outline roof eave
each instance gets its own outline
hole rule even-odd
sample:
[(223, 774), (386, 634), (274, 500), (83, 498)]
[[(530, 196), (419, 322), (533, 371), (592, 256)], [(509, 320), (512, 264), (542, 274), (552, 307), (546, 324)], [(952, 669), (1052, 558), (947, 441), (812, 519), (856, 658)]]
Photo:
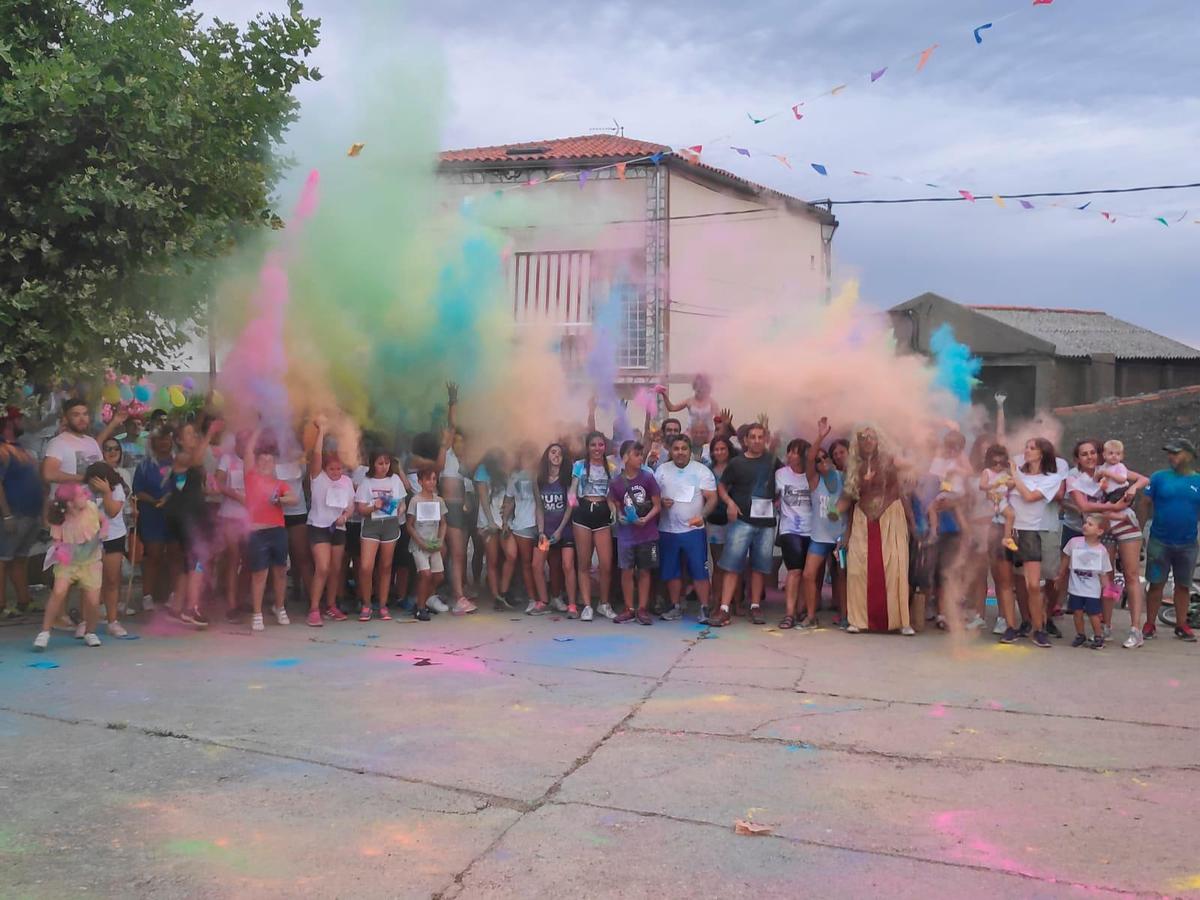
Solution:
[(756, 199), (765, 196), (782, 202), (789, 211), (810, 215), (822, 223), (835, 225), (839, 222), (831, 212), (807, 202), (748, 180), (714, 167), (692, 164), (689, 160), (677, 154), (673, 154), (663, 159), (669, 169), (676, 168), (700, 179), (732, 189), (744, 196)]

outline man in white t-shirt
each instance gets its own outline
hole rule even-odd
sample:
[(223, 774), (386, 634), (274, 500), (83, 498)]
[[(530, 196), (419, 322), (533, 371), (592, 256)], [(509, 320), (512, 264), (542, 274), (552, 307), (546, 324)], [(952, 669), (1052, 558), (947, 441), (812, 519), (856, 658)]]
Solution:
[(683, 564), (685, 563), (700, 603), (702, 614), (709, 606), (710, 583), (707, 562), (708, 551), (704, 523), (707, 516), (715, 507), (718, 499), (715, 477), (707, 466), (692, 459), (691, 439), (679, 433), (670, 442), (670, 460), (659, 467), (654, 475), (661, 492), (662, 512), (659, 523), (660, 576), (667, 586), (671, 607), (660, 617), (667, 621), (679, 619), (683, 616), (681, 601)]
[[(63, 406), (63, 430), (46, 444), (41, 477), (49, 485), (66, 482), (82, 483), (87, 466), (102, 459), (100, 444), (90, 433), (91, 419), (88, 407), (84, 400), (76, 398), (66, 401)], [(101, 435), (101, 440), (109, 436), (125, 419), (124, 413), (114, 416)]]

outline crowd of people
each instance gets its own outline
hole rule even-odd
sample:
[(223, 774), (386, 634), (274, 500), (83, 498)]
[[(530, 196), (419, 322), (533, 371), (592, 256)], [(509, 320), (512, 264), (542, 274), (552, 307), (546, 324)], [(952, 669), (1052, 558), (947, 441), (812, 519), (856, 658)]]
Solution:
[[(828, 607), (828, 623), (849, 632), (916, 632), (928, 622), (945, 631), (992, 629), (1002, 643), (1026, 639), (1044, 649), (1063, 634), (1054, 620), (1066, 610), (1074, 621), (1074, 645), (1100, 649), (1110, 639), (1114, 607), (1127, 603), (1131, 622), (1125, 648), (1154, 637), (1165, 584), (1173, 581), (1177, 638), (1196, 641), (1186, 616), (1197, 551), (1200, 486), (1193, 443), (1180, 437), (1165, 444), (1167, 466), (1148, 477), (1126, 467), (1120, 440), (1081, 439), (1064, 459), (1044, 436), (1006, 447), (1002, 408), (994, 429), (974, 439), (949, 426), (919, 452), (896, 446), (870, 425), (837, 437), (822, 417), (810, 435), (783, 443), (764, 417), (739, 425), (714, 401), (708, 380), (698, 375), (692, 396), (676, 404), (660, 386), (664, 410), (684, 414), (611, 436), (596, 429), (594, 403), (586, 425), (566, 426), (549, 445), (477, 446), (458, 418), (457, 387), (448, 384), (448, 418), (441, 430), (389, 438), (366, 432), (357, 447), (339, 446), (322, 415), (295, 428), (228, 429), (220, 413), (201, 413), (180, 421), (161, 409), (143, 419), (118, 410), (97, 434), (86, 401), (63, 398), (42, 441), (15, 407), (4, 416), (0, 464), (0, 591), (13, 587), (8, 617), (31, 611), (30, 572), (41, 566), (51, 586), (34, 648), (45, 649), (57, 627), (96, 647), (101, 620), (109, 636), (126, 636), (121, 618), (169, 615), (197, 629), (216, 619), (264, 631), (264, 601), (276, 625), (289, 626), (288, 601), (312, 628), (346, 620), (475, 613), (481, 597), (501, 610), (647, 625), (692, 616), (711, 627), (727, 627), (739, 616), (765, 626), (768, 588), (782, 586), (781, 630), (818, 628)], [(998, 615), (989, 623), (986, 600), (994, 591)], [(1152, 518), (1145, 548), (1142, 523)]]

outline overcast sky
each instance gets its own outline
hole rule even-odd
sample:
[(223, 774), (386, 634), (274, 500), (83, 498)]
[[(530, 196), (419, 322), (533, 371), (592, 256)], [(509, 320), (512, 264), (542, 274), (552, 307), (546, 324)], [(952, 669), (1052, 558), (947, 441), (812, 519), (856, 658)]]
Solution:
[[(1200, 182), (1200, 69), (1195, 50), (1200, 14), (1196, 0), (1059, 0), (1034, 7), (1029, 0), (814, 0), (796, 2), (571, 2), (440, 0), (402, 12), (395, 3), (309, 0), (305, 11), (321, 17), (323, 42), (314, 57), (326, 80), (301, 90), (305, 119), (292, 130), (291, 149), (304, 169), (307, 138), (324, 133), (388, 58), (417, 46), (439, 58), (445, 93), (440, 145), (449, 148), (570, 136), (620, 122), (627, 136), (679, 146), (705, 144), (704, 160), (809, 200), (946, 195), (940, 191), (883, 177), (888, 175), (971, 190), (978, 202), (838, 207), (834, 276), (858, 276), (865, 300), (886, 307), (929, 289), (960, 302), (1098, 308), (1200, 347), (1200, 189), (1075, 199), (1115, 214), (1116, 224), (1071, 210), (997, 208), (991, 194)], [(197, 0), (199, 10), (241, 21), (253, 7), (280, 11), (282, 0)], [(836, 97), (811, 100), (800, 122), (787, 108), (842, 83), (850, 86)], [(940, 45), (920, 74), (911, 55), (935, 42)], [(890, 64), (887, 74), (868, 87), (868, 72)], [(756, 126), (748, 120), (782, 110), (786, 113)], [(1166, 215), (1172, 225), (1125, 217)], [(977, 45), (971, 29), (994, 21)], [(807, 164), (824, 163), (831, 175), (821, 178)], [(765, 154), (788, 155), (791, 172)], [(733, 152), (731, 146), (751, 148), (751, 159)], [(396, 90), (421, 91), (428, 86), (407, 83)]]

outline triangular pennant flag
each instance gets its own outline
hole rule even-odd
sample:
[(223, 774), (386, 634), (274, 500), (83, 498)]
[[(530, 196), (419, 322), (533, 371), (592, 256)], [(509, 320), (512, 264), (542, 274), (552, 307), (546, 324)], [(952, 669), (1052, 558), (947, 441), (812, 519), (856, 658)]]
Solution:
[(615, 168), (618, 179), (625, 180), (626, 162), (620, 162), (615, 165)]
[(1035, 205), (1030, 202), (1025, 200), (1019, 200), (1020, 205), (1025, 209), (1033, 209)]
[(1101, 211), (1101, 214), (1105, 219), (1111, 223), (1115, 223), (1115, 218), (1108, 212)]
[(1178, 219), (1176, 219), (1176, 222), (1181, 222), (1185, 219), (1187, 214), (1188, 214), (1188, 210), (1184, 210), (1184, 212), (1180, 215)]
[(819, 174), (823, 176), (827, 176), (828, 174), (826, 167), (824, 165), (815, 163), (810, 163), (811, 167)]
[(546, 180), (547, 182), (560, 180), (567, 177), (568, 173), (564, 172), (559, 172), (551, 174)]
[(981, 31), (992, 28), (994, 24), (990, 23), (986, 23), (978, 27), (973, 30), (974, 37), (976, 44), (982, 44), (983, 40), (981, 33)]
[(1087, 209), (1091, 205), (1091, 201), (1087, 201), (1082, 205), (1075, 208), (1082, 211)]
[(657, 152), (649, 157), (649, 159), (655, 166), (659, 165), (663, 155), (662, 152)]
[(578, 175), (579, 188), (583, 188), (588, 178), (590, 173), (586, 170), (581, 170)]
[(975, 202), (975, 196), (969, 191), (960, 189), (958, 192), (963, 198), (971, 202)]
[(836, 95), (844, 90), (847, 86), (846, 83), (838, 86), (831, 89), (830, 94), (832, 95)]
[(762, 123), (767, 120), (764, 118), (755, 118), (752, 114), (747, 113), (748, 118), (756, 125)]
[(802, 102), (791, 107), (792, 111), (794, 115), (795, 119), (799, 120), (803, 118), (803, 114), (799, 111), (800, 107), (804, 105)]
[(778, 160), (782, 164), (786, 167), (790, 169), (792, 168), (787, 156), (783, 155), (774, 155), (774, 158)]
[(1156, 217), (1155, 220), (1161, 223), (1164, 227), (1169, 227), (1169, 223), (1167, 221), (1165, 217)]
[(1003, 199), (997, 194), (992, 198), (997, 205), (1002, 208), (1005, 208), (1005, 204)]
[(928, 62), (933, 52), (938, 48), (939, 44), (934, 44), (921, 51), (919, 59), (917, 64), (916, 71), (920, 72)]
[(701, 154), (703, 145), (694, 145), (685, 149), (698, 156)]
[(539, 179), (531, 178), (524, 183), (524, 187), (531, 187), (541, 183)]
[(941, 185), (933, 183), (925, 183), (925, 186), (937, 189), (941, 189)]
[(852, 170), (852, 174), (860, 176), (869, 177), (870, 173), (864, 171), (858, 170)]
[(870, 82), (873, 83), (880, 79), (886, 72), (888, 67), (883, 67), (883, 68), (870, 72)]
[(1033, 0), (1033, 5), (1048, 5), (1052, 4), (1053, 0)]
[(749, 150), (745, 148), (735, 147), (730, 147), (739, 154), (748, 157), (752, 156)]
[(366, 145), (362, 142), (353, 142), (347, 152), (347, 156), (352, 157), (358, 157)]

